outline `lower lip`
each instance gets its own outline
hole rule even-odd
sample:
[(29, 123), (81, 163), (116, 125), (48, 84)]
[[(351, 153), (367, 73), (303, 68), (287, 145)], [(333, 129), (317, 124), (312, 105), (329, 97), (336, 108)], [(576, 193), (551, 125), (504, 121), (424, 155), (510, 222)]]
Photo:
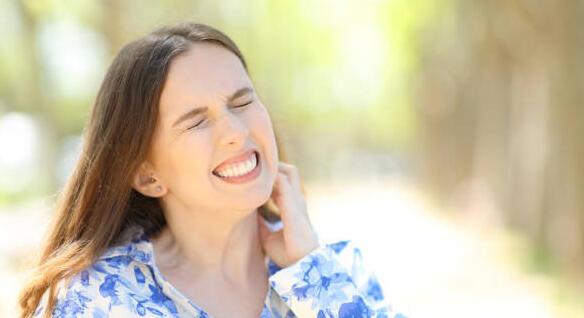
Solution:
[(256, 157), (256, 163), (257, 161), (256, 167), (248, 173), (244, 175), (235, 177), (221, 177), (213, 173), (213, 175), (220, 179), (221, 180), (228, 183), (237, 184), (245, 183), (255, 179), (258, 177), (261, 171), (260, 158), (259, 154), (257, 152), (255, 153)]

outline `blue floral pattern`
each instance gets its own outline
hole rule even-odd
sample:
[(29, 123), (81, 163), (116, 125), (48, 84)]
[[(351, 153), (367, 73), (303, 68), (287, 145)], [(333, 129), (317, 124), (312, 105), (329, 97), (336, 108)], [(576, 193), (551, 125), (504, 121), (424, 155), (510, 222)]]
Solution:
[[(153, 259), (153, 246), (140, 228), (133, 227), (126, 230), (116, 244), (108, 249), (97, 261), (84, 271), (74, 275), (66, 287), (63, 283), (58, 287), (57, 303), (51, 315), (56, 318), (83, 317), (101, 318), (111, 317), (210, 317), (210, 315), (173, 287), (161, 274)], [(385, 299), (381, 288), (374, 274), (364, 268), (361, 252), (351, 241), (342, 241), (331, 244), (324, 244), (294, 264), (284, 268), (279, 267), (266, 256), (270, 288), (266, 296), (261, 318), (317, 317), (321, 318), (336, 317), (354, 317), (407, 318), (403, 314), (394, 312), (391, 306)], [(46, 293), (33, 316), (40, 317), (43, 312), (48, 293)]]

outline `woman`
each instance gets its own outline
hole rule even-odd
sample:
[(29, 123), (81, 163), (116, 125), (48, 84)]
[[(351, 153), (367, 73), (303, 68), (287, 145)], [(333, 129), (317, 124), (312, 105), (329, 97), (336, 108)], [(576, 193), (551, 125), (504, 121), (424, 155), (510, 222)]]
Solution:
[[(311, 225), (297, 172), (292, 165), (286, 164), (276, 140), (269, 115), (256, 94), (242, 54), (231, 40), (219, 31), (205, 25), (186, 23), (162, 28), (124, 47), (112, 63), (102, 84), (91, 115), (80, 160), (59, 201), (53, 223), (35, 274), (21, 293), (22, 316), (87, 317), (208, 317), (329, 317), (394, 316), (374, 276), (363, 268), (359, 250), (346, 241), (327, 245), (320, 243)], [(273, 229), (264, 220), (280, 215), (281, 230)]]

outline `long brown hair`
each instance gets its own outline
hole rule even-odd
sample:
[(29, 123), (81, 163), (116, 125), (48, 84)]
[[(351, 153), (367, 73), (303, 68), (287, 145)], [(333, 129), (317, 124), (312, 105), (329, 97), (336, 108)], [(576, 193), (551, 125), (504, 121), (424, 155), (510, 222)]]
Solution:
[[(164, 27), (126, 45), (116, 56), (108, 70), (97, 96), (85, 133), (83, 150), (73, 173), (58, 199), (53, 218), (39, 260), (27, 284), (20, 293), (19, 302), (22, 310), (21, 317), (32, 317), (44, 293), (48, 291), (48, 299), (45, 314), (50, 315), (56, 303), (56, 288), (59, 282), (67, 279), (91, 265), (115, 240), (126, 227), (136, 225), (143, 227), (146, 236), (154, 236), (167, 225), (158, 199), (145, 196), (132, 189), (131, 181), (139, 166), (146, 158), (150, 148), (153, 132), (157, 121), (159, 100), (171, 61), (176, 56), (191, 49), (193, 43), (203, 41), (216, 43), (236, 54), (247, 72), (247, 66), (242, 54), (233, 41), (220, 31), (202, 24), (181, 23)], [(258, 210), (267, 217), (273, 209), (273, 204), (269, 201)], [(280, 160), (285, 160), (281, 144), (277, 142)]]

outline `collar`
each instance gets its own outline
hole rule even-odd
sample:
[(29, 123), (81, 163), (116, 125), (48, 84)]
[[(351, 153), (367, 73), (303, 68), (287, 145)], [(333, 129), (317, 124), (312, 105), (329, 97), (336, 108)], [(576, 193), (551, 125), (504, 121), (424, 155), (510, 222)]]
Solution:
[[(154, 252), (152, 243), (146, 236), (142, 227), (138, 226), (130, 226), (121, 233), (119, 237), (112, 246), (108, 248), (104, 254), (99, 259), (101, 260), (115, 258), (129, 258), (134, 261), (156, 268), (154, 257)], [(281, 269), (277, 264), (275, 264), (266, 254), (265, 259), (265, 264), (268, 269), (269, 277)]]

